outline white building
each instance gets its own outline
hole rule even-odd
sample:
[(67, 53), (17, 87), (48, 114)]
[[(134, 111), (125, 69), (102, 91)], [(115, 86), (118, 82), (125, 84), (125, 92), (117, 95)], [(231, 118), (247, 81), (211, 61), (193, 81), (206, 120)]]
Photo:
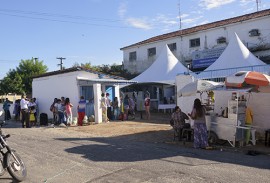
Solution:
[(123, 52), (123, 60), (124, 68), (133, 73), (141, 73), (149, 67), (154, 62), (166, 43), (177, 58), (177, 59), (185, 65), (191, 64), (191, 69), (196, 70), (203, 70), (213, 63), (221, 54), (227, 46), (228, 42), (234, 35), (235, 32), (251, 52), (266, 63), (270, 63), (270, 9), (257, 12), (215, 22), (202, 25), (177, 31), (153, 37), (125, 47), (121, 48)]
[(84, 96), (86, 100), (94, 99), (94, 108), (95, 122), (98, 123), (102, 122), (101, 110), (100, 103), (101, 97), (101, 93), (110, 93), (110, 97), (111, 101), (114, 97), (120, 98), (119, 87), (120, 84), (134, 83), (134, 82), (120, 79), (120, 77), (108, 75), (91, 70), (78, 67), (77, 67), (46, 73), (33, 78), (32, 87), (32, 93), (33, 97), (37, 98), (38, 103), (39, 107), (39, 113), (47, 113), (49, 118), (53, 117), (52, 113), (49, 109), (55, 98), (68, 97), (73, 105), (72, 111), (73, 117), (77, 117), (77, 109), (78, 103), (80, 96)]

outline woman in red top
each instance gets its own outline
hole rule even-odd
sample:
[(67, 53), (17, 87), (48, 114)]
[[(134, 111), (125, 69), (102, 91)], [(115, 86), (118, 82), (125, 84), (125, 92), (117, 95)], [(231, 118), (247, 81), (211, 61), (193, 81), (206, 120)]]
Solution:
[(150, 119), (150, 99), (148, 94), (146, 94), (144, 105), (145, 106), (146, 116), (147, 119)]

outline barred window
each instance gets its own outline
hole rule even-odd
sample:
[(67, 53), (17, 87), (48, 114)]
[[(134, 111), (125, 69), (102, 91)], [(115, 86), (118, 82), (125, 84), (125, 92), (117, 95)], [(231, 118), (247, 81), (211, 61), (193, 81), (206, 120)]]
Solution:
[(177, 49), (176, 44), (177, 43), (170, 43), (172, 44), (168, 44), (168, 46), (171, 51), (175, 51)]
[(134, 52), (130, 52), (129, 55), (129, 61), (136, 61), (137, 59), (137, 55), (135, 50)]
[(148, 51), (148, 57), (150, 57), (156, 55), (156, 48), (155, 47), (153, 48), (149, 48)]
[(200, 38), (195, 38), (197, 39), (191, 39), (190, 42), (190, 47), (199, 47), (200, 45)]
[(227, 43), (226, 42), (226, 38), (224, 37), (219, 37), (217, 40), (217, 44)]

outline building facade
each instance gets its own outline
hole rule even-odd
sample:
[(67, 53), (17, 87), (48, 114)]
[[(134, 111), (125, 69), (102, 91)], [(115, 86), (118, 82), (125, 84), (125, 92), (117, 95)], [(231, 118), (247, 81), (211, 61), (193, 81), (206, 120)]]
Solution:
[[(101, 93), (110, 93), (110, 97), (111, 101), (114, 97), (120, 98), (120, 91), (119, 84), (131, 84), (135, 82), (124, 80), (119, 77), (110, 75), (79, 67), (75, 67), (71, 68), (50, 72), (40, 75), (34, 77), (33, 79), (32, 86), (33, 96), (37, 98), (38, 103), (39, 107), (39, 113), (47, 113), (49, 118), (52, 118), (53, 116), (52, 112), (50, 111), (50, 107), (54, 100), (54, 98), (58, 98), (62, 97), (69, 98), (74, 107), (72, 109), (73, 117), (77, 117), (77, 110), (78, 102), (82, 95), (86, 100), (93, 101), (94, 107), (94, 114), (96, 123), (102, 123), (101, 102)], [(93, 114), (88, 114), (86, 106), (86, 114), (88, 117)]]
[(123, 62), (124, 68), (128, 70), (131, 73), (141, 73), (147, 69), (156, 59), (164, 46), (167, 44), (170, 49), (179, 61), (190, 68), (194, 71), (202, 71), (213, 63), (222, 53), (235, 33), (236, 33), (244, 44), (252, 53), (263, 61), (268, 64), (270, 63), (270, 9), (257, 12), (215, 22), (202, 25), (177, 31), (153, 37), (149, 39), (121, 48), (123, 52)]

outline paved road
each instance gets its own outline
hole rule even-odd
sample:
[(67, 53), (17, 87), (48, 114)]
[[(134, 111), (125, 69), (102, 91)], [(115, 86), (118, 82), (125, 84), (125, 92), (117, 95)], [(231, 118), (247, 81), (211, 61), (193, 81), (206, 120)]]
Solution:
[[(106, 182), (156, 182), (160, 183), (169, 182), (238, 182), (261, 182), (269, 182), (270, 178), (270, 157), (266, 155), (251, 156), (240, 153), (212, 150), (198, 150), (173, 144), (157, 143), (153, 143), (138, 141), (131, 135), (106, 138), (96, 137), (69, 129), (55, 128), (33, 128), (29, 129), (13, 128), (6, 126), (3, 131), (12, 134), (8, 141), (12, 148), (16, 149), (26, 163), (28, 171), (28, 177), (26, 182), (33, 183), (45, 182), (56, 183), (65, 183)], [(0, 178), (0, 183), (9, 183), (13, 181), (7, 172), (5, 175)]]

